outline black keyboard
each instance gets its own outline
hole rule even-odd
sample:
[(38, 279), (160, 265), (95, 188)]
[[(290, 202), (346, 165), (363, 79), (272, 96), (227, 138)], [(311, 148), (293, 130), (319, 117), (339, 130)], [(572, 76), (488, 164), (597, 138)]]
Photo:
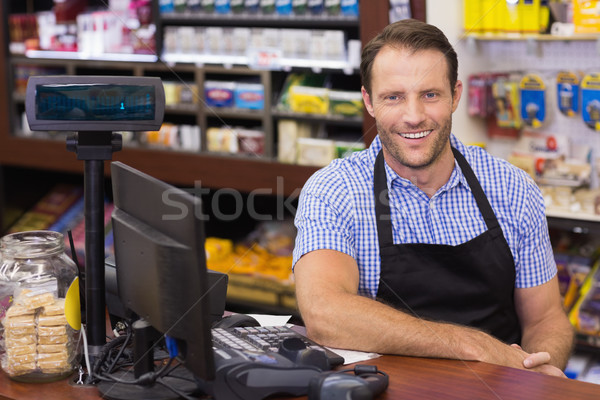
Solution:
[(215, 379), (211, 381), (198, 380), (199, 390), (217, 400), (261, 400), (274, 395), (287, 396), (307, 396), (310, 381), (324, 372), (344, 362), (343, 358), (286, 326), (272, 326), (270, 327), (246, 327), (212, 328), (213, 350), (215, 366)]
[(331, 367), (335, 367), (344, 363), (343, 357), (318, 344), (296, 331), (286, 326), (270, 326), (268, 327), (249, 327), (215, 328), (212, 329), (213, 343), (215, 350), (220, 349), (230, 349), (249, 354), (256, 354), (281, 353), (280, 346), (284, 340), (293, 338), (302, 341), (307, 349), (312, 349), (322, 351), (326, 354), (328, 360)]

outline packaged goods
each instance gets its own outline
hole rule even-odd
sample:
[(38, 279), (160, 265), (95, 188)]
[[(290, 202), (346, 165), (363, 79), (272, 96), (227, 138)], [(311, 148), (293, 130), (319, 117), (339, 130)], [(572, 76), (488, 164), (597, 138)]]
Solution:
[(0, 320), (2, 325), (4, 340), (2, 344), (5, 351), (1, 359), (2, 368), (12, 379), (30, 382), (40, 382), (61, 379), (71, 374), (78, 361), (78, 349), (81, 320), (79, 300), (79, 285), (76, 265), (64, 254), (64, 239), (62, 233), (47, 231), (29, 231), (10, 234), (0, 239), (0, 247), (2, 254), (2, 266), (0, 270), (0, 282), (2, 297), (0, 304), (8, 304), (8, 308), (4, 310), (0, 309)]
[(329, 90), (329, 98), (330, 112), (332, 115), (353, 116), (360, 117), (363, 113), (363, 102), (361, 93), (358, 91), (347, 91)]
[(207, 80), (204, 85), (205, 99), (206, 105), (210, 107), (234, 107), (234, 99), (235, 83), (233, 82), (217, 81)]
[(336, 149), (333, 140), (306, 138), (299, 138), (297, 142), (297, 163), (300, 165), (325, 166), (335, 158), (336, 158)]
[(264, 85), (257, 83), (249, 83), (239, 82), (235, 84), (234, 97), (235, 107), (239, 108), (260, 110), (264, 109)]

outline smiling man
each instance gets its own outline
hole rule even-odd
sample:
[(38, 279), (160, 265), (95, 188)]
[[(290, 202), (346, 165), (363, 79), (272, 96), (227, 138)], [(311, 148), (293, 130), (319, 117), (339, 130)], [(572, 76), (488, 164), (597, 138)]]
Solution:
[(457, 55), (443, 33), (436, 27), (414, 20), (403, 20), (390, 25), (363, 48), (361, 67), (362, 93), (367, 111), (375, 118), (378, 134), (368, 149), (336, 161), (312, 175), (303, 189), (296, 217), (298, 232), (294, 254), (294, 268), (297, 302), (309, 336), (327, 346), (383, 353), (482, 361), (560, 376), (571, 352), (574, 332), (562, 308), (546, 220), (543, 199), (537, 186), (523, 171), (477, 147), (465, 146), (451, 132), (453, 116), (464, 88), (457, 78)]

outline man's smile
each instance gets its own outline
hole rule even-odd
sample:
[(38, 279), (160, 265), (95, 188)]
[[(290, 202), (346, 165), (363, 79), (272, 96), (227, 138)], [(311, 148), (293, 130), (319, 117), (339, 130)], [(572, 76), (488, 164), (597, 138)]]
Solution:
[(411, 139), (417, 139), (425, 137), (429, 135), (433, 130), (425, 130), (423, 131), (411, 133), (400, 133), (398, 134), (404, 138)]

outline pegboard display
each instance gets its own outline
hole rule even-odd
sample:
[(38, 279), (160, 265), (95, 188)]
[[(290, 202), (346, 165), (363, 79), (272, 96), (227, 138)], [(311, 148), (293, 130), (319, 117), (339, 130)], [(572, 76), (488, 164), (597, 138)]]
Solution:
[[(600, 131), (596, 131), (586, 125), (582, 118), (581, 103), (579, 105), (579, 112), (571, 118), (560, 112), (558, 107), (557, 74), (561, 71), (570, 71), (579, 72), (583, 75), (589, 73), (600, 73), (600, 40), (541, 40), (525, 38), (521, 40), (483, 40), (468, 44), (471, 52), (475, 51), (478, 60), (483, 60), (477, 64), (480, 72), (528, 74), (533, 73), (541, 77), (546, 85), (545, 99), (547, 110), (545, 119), (540, 127), (527, 129), (545, 134), (567, 136), (574, 149), (579, 149), (584, 146), (591, 146), (592, 173), (591, 188), (598, 188), (600, 183), (598, 177), (597, 164), (600, 157)], [(585, 153), (580, 153), (579, 157), (586, 157)], [(501, 145), (506, 146), (506, 142)]]

